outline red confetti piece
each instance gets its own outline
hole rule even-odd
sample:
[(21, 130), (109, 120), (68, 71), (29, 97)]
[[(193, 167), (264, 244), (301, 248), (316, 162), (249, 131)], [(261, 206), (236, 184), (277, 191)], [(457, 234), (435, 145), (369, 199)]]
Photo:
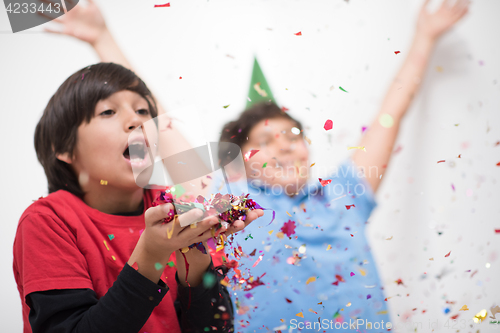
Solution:
[(449, 253), (444, 256), (445, 257), (449, 257), (451, 253), (451, 250)]
[(265, 122), (265, 126), (268, 126), (268, 120), (270, 119), (266, 119)]
[(283, 112), (289, 111), (289, 109), (283, 106), (281, 109)]
[(458, 318), (459, 314), (453, 316), (451, 316), (450, 319), (455, 320)]
[(258, 152), (260, 151), (258, 150), (253, 149), (249, 151), (244, 154), (244, 160), (247, 161), (252, 157)]
[(332, 129), (333, 127), (333, 121), (329, 119), (327, 120), (326, 121), (324, 125), (324, 129), (327, 131)]
[(395, 281), (398, 285), (404, 285), (402, 279), (399, 279)]
[(338, 286), (339, 281), (338, 280), (334, 282), (331, 284), (334, 285)]
[(182, 79), (182, 76), (180, 76), (179, 79)]
[(281, 231), (289, 237), (294, 234), (295, 234), (295, 230), (296, 226), (295, 227), (295, 222), (291, 220), (287, 221), (289, 222), (285, 222), (281, 229)]
[(170, 7), (170, 3), (165, 3), (167, 4), (159, 5), (154, 5), (154, 8), (163, 7)]
[(292, 300), (291, 300), (287, 298), (285, 298), (288, 303), (292, 303)]
[(500, 166), (500, 162), (499, 161), (496, 165), (496, 166)]
[(495, 229), (495, 233), (500, 233), (500, 229)]
[(331, 180), (322, 180), (320, 177), (319, 179), (318, 177), (319, 181), (323, 187), (331, 183)]
[(336, 279), (341, 282), (345, 282), (345, 281), (342, 276), (337, 274), (336, 276), (335, 274)]
[(355, 205), (353, 204), (351, 205), (347, 205), (345, 206), (347, 210), (349, 210), (353, 207), (355, 207)]
[(398, 54), (400, 53), (400, 51), (396, 51), (393, 53)]
[(444, 160), (441, 160), (437, 161), (437, 163), (441, 163), (446, 161)]
[(300, 31), (299, 32), (294, 34), (294, 35), (299, 36), (303, 35), (302, 34)]
[(131, 267), (135, 269), (136, 270), (138, 270), (138, 266), (137, 262), (134, 262)]

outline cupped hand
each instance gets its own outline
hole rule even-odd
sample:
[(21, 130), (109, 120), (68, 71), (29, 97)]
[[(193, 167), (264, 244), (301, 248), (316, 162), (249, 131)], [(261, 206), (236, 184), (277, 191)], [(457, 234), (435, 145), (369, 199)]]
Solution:
[(258, 218), (263, 216), (264, 214), (263, 210), (261, 209), (259, 209), (249, 210), (246, 216), (245, 221), (239, 220), (234, 221), (222, 234), (227, 235), (235, 233), (242, 230)]
[(433, 13), (428, 12), (427, 6), (430, 0), (426, 0), (420, 11), (417, 23), (417, 32), (426, 36), (432, 39), (436, 39), (448, 30), (468, 12), (469, 4), (469, 0), (443, 0), (438, 10)]
[[(88, 4), (86, 6), (79, 3), (72, 9), (60, 17), (54, 19), (51, 21), (61, 24), (61, 30), (58, 30), (50, 28), (44, 28), (45, 31), (49, 32), (71, 36), (93, 45), (99, 40), (107, 30), (107, 27), (104, 19), (98, 7), (92, 0), (88, 0)], [(65, 0), (69, 6), (73, 1), (71, 0)], [(40, 12), (37, 14), (48, 17), (45, 13)], [(54, 1), (44, 0), (43, 1), (49, 3), (54, 3)]]

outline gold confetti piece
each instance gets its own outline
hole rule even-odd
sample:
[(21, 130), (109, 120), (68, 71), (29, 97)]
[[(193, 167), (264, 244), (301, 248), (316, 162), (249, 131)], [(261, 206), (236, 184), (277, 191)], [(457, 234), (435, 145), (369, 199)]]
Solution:
[(258, 83), (255, 83), (253, 87), (254, 87), (254, 88), (260, 96), (265, 97), (269, 96), (268, 95), (267, 92), (260, 87), (261, 82), (256, 82)]
[(285, 322), (285, 320), (284, 319), (280, 319), (281, 322)]
[(362, 276), (366, 276), (366, 271), (365, 270), (360, 268), (361, 269), (359, 269)]
[(388, 237), (390, 238), (386, 238), (386, 240), (392, 240), (393, 236)]
[(435, 259), (433, 258), (429, 258), (430, 261), (433, 261)]
[(168, 223), (171, 224), (170, 230), (167, 229), (167, 236), (169, 240), (172, 236), (173, 235), (174, 223)]
[(315, 312), (311, 307), (309, 310), (309, 312), (311, 312), (317, 314), (316, 310)]
[(392, 127), (394, 124), (394, 120), (391, 115), (387, 114), (383, 114), (378, 118), (379, 122), (383, 127), (388, 128)]
[(350, 307), (351, 306), (351, 302), (350, 302), (345, 306)]
[(108, 181), (104, 180), (100, 180), (100, 184), (103, 185), (107, 185), (108, 183)]
[(112, 258), (115, 262), (116, 260), (116, 259), (114, 255), (112, 255)]
[(487, 310), (484, 309), (482, 310), (474, 316), (473, 320), (475, 323), (479, 323), (486, 319), (487, 314)]
[(272, 234), (274, 230), (271, 230), (267, 233), (270, 235), (272, 235)]
[(375, 314), (380, 315), (387, 314), (388, 312), (388, 310), (381, 310), (383, 311), (379, 311)]
[(311, 167), (315, 165), (315, 163), (313, 163), (309, 166)]
[(276, 235), (277, 238), (282, 239), (284, 238), (284, 233), (282, 232), (278, 232)]
[(304, 135), (304, 139), (307, 143), (308, 142), (309, 145), (311, 145), (311, 141), (308, 137)]
[(185, 253), (189, 251), (189, 247), (185, 247), (180, 250), (182, 251), (180, 252)]
[(107, 244), (106, 240), (103, 240), (105, 246), (108, 251), (109, 251), (109, 248)]
[(302, 312), (300, 312), (295, 315), (302, 318), (304, 318), (304, 316)]
[(437, 66), (436, 69), (438, 72), (442, 72), (443, 70), (444, 69), (440, 66)]
[(220, 284), (226, 287), (229, 287), (230, 285), (227, 281), (223, 280), (222, 281), (221, 279)]
[(327, 251), (333, 248), (332, 247), (331, 245), (330, 245), (328, 245), (326, 251)]
[(461, 311), (468, 311), (469, 310), (467, 306), (468, 305), (463, 305), (461, 309), (458, 310)]
[(366, 150), (364, 146), (349, 146), (351, 147), (347, 147), (347, 150), (355, 149), (359, 149), (364, 151), (365, 153), (366, 151)]
[(291, 217), (293, 216), (287, 211), (286, 210), (287, 215)]
[(306, 286), (307, 285), (312, 282), (316, 281), (316, 277), (315, 276), (311, 276), (313, 277), (308, 278), (306, 282)]

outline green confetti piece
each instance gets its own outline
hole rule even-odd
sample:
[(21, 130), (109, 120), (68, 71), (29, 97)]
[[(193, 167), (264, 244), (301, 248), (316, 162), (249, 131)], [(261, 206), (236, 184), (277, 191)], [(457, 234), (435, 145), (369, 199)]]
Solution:
[(155, 269), (158, 271), (162, 269), (163, 267), (164, 266), (160, 263), (159, 262), (155, 263)]
[(347, 91), (340, 86), (339, 85), (339, 89), (347, 93)]
[(110, 240), (110, 241), (114, 239), (114, 234), (109, 234), (108, 236)]
[(225, 108), (225, 109), (229, 107), (231, 105), (229, 104), (222, 107)]
[(267, 162), (265, 162), (262, 167), (263, 168), (265, 168), (267, 166)]
[(214, 274), (206, 272), (203, 277), (203, 286), (207, 289), (209, 289), (213, 287), (217, 281), (216, 276), (215, 278)]
[(249, 238), (253, 239), (252, 235), (250, 233), (245, 239), (245, 241)]
[(166, 264), (170, 267), (174, 267), (175, 265), (176, 264), (172, 261), (170, 261)]

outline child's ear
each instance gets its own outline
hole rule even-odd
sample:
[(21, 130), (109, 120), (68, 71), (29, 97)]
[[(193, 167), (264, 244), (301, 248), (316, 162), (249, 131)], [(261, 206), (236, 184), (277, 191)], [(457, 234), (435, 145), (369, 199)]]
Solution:
[(65, 152), (67, 153), (59, 154), (57, 154), (56, 157), (58, 159), (61, 161), (66, 162), (64, 163), (71, 164), (72, 162), (72, 158), (71, 158), (69, 153)]

